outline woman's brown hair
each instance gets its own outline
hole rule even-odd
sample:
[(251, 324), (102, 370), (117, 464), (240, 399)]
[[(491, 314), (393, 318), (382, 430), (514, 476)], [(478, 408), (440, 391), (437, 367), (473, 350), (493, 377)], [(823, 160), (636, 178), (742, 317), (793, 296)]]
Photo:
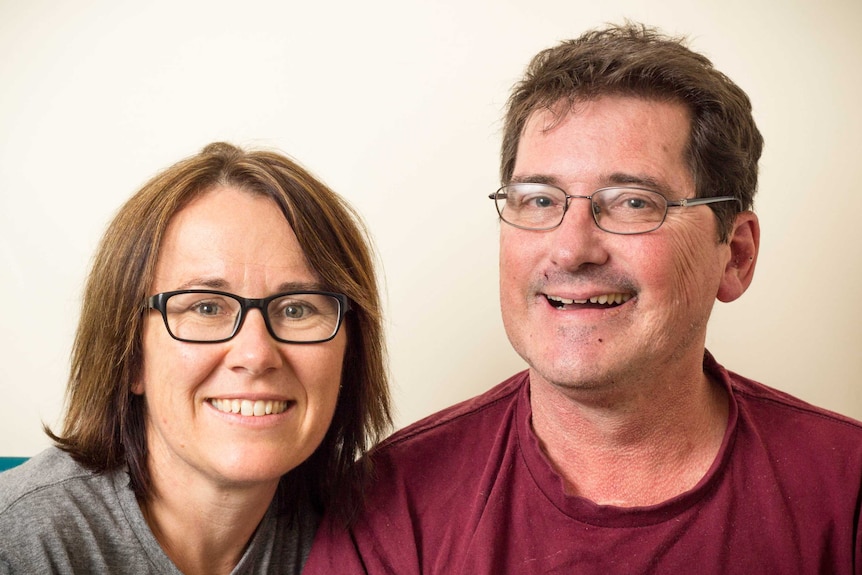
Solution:
[(295, 233), (310, 267), (319, 275), (323, 289), (345, 293), (352, 304), (345, 325), (347, 340), (339, 397), (333, 420), (324, 440), (310, 458), (284, 476), (277, 496), (287, 510), (297, 497), (308, 496), (314, 504), (346, 518), (354, 511), (361, 489), (370, 472), (365, 461), (354, 463), (389, 430), (391, 419), (380, 300), (370, 239), (357, 213), (346, 202), (298, 164), (283, 155), (269, 151), (246, 151), (223, 142), (206, 146), (201, 153), (181, 161), (155, 176), (122, 206), (100, 241), (84, 291), (82, 309), (73, 347), (64, 424), (60, 434), (46, 430), (56, 443), (84, 466), (96, 472), (107, 472), (127, 466), (133, 491), (143, 501), (152, 495), (147, 460), (144, 400), (130, 391), (142, 368), (142, 308), (151, 285), (162, 238), (171, 218), (193, 199), (217, 186), (228, 186), (273, 199)]

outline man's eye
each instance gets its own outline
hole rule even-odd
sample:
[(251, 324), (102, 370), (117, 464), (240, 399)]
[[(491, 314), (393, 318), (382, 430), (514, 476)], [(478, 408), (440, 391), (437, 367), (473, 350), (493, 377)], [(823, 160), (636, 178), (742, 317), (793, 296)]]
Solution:
[(524, 208), (537, 209), (545, 209), (554, 207), (557, 203), (553, 197), (545, 195), (534, 195), (523, 198), (521, 203)]
[(662, 210), (657, 201), (661, 196), (646, 195), (635, 193), (626, 193), (613, 197), (603, 198), (606, 208), (612, 211), (623, 212), (640, 212), (647, 211), (654, 212)]

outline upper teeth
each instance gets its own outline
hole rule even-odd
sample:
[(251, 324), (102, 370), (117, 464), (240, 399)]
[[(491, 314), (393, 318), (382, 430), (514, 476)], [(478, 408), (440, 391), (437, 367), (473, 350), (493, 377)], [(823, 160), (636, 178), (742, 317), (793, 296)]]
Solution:
[(588, 303), (599, 304), (620, 304), (628, 301), (632, 297), (631, 294), (625, 293), (614, 293), (610, 294), (604, 294), (580, 300), (563, 298), (564, 297), (548, 295), (549, 300), (561, 303), (565, 305), (576, 304), (584, 304)]
[(244, 399), (211, 399), (210, 402), (217, 410), (227, 413), (238, 413), (244, 416), (259, 416), (283, 413), (287, 408), (288, 401), (259, 400), (255, 401)]

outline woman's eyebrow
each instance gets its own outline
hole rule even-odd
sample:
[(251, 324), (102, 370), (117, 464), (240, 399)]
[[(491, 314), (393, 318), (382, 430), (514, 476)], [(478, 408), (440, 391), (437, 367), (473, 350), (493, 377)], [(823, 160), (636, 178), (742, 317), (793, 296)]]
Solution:
[[(232, 289), (230, 284), (227, 280), (217, 277), (200, 277), (188, 280), (179, 285), (175, 290), (194, 289), (209, 289), (221, 291), (229, 291)], [(288, 292), (293, 291), (318, 291), (324, 287), (318, 282), (292, 282), (288, 281), (278, 285), (274, 293)]]
[(227, 289), (229, 285), (227, 281), (222, 278), (216, 277), (197, 277), (184, 282), (177, 287), (178, 290), (187, 289), (204, 288), (208, 289), (221, 290), (223, 291)]
[(278, 292), (299, 291), (315, 291), (320, 290), (324, 287), (318, 282), (286, 282), (278, 285)]

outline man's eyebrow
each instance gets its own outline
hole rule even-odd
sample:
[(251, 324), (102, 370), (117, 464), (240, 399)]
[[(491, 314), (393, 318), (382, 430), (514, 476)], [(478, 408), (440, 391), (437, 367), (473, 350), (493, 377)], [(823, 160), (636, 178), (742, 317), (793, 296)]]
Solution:
[[(674, 192), (671, 188), (662, 182), (650, 176), (643, 174), (634, 174), (623, 172), (615, 172), (601, 178), (600, 179), (601, 184), (597, 186), (597, 189), (602, 187), (625, 186), (635, 186), (645, 188), (656, 191), (669, 197)], [(550, 175), (540, 174), (527, 174), (512, 177), (510, 183), (535, 183), (552, 185), (564, 190), (566, 190), (559, 178)]]
[(644, 175), (638, 175), (620, 172), (616, 172), (611, 174), (606, 178), (610, 185), (617, 185), (636, 186), (645, 188), (659, 192), (666, 196), (673, 191), (665, 184), (650, 176)]
[(509, 183), (533, 183), (553, 185), (559, 187), (561, 182), (555, 177), (547, 175), (535, 174), (529, 174), (531, 175), (513, 176)]

